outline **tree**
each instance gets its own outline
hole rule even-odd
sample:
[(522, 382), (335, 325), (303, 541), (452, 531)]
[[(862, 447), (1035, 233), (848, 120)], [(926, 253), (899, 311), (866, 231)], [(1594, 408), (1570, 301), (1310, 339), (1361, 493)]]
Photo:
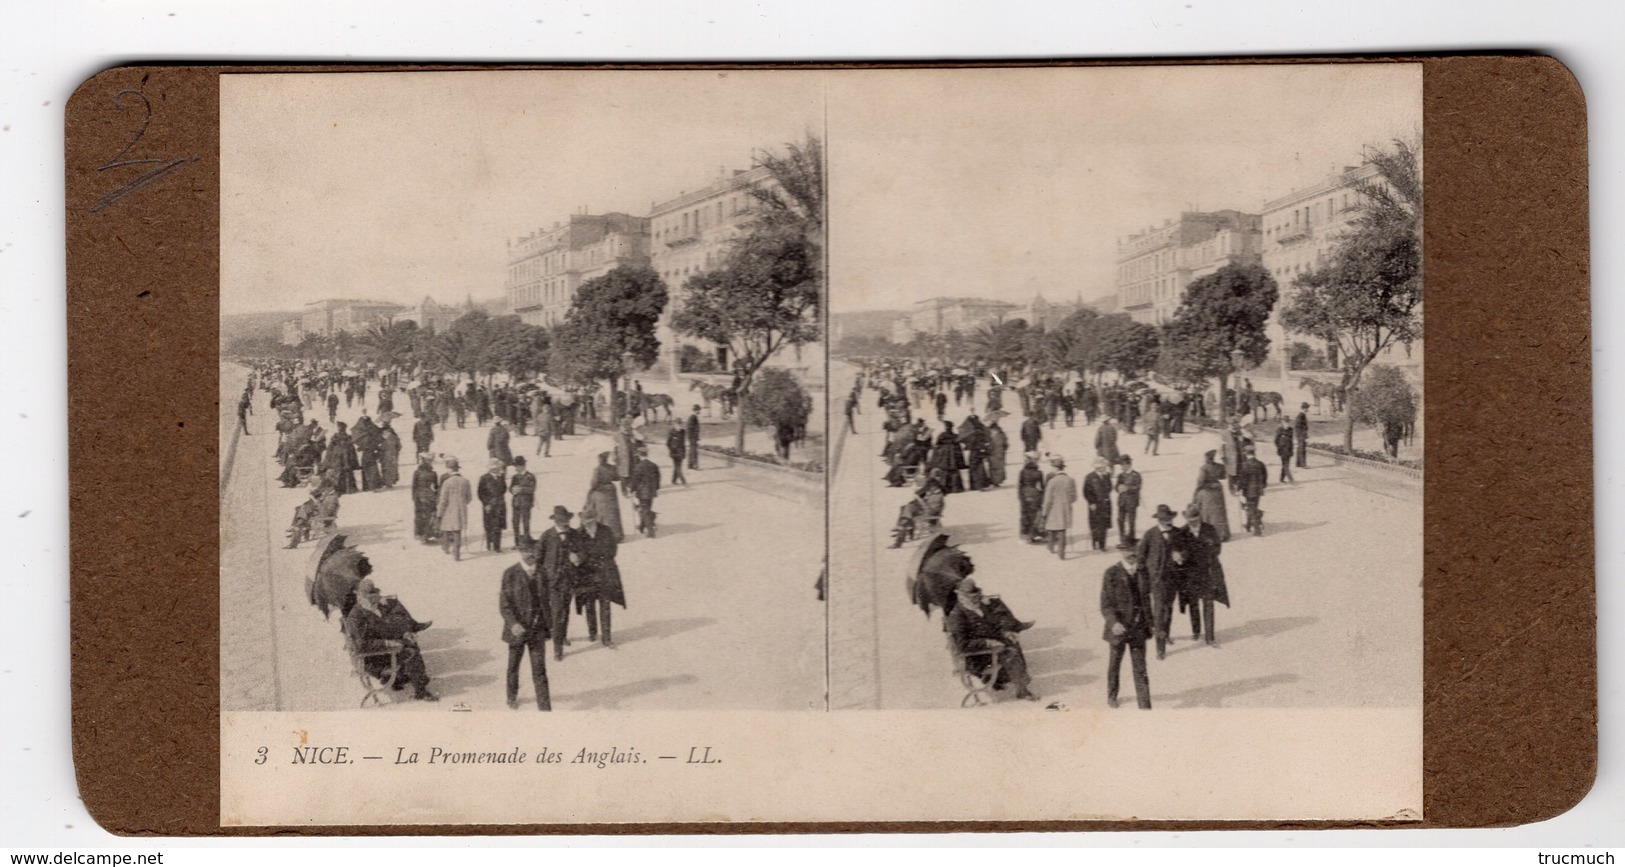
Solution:
[(760, 205), (762, 212), (761, 223), (764, 227), (787, 229), (800, 232), (817, 251), (822, 246), (825, 202), (822, 141), (810, 133), (802, 144), (786, 143), (786, 154), (761, 153), (756, 160), (756, 165), (767, 169), (774, 183), (750, 188), (750, 195)]
[(1232, 263), (1188, 285), (1173, 318), (1163, 325), (1162, 346), (1175, 354), (1174, 364), (1194, 378), (1216, 377), (1218, 381), (1222, 422), (1228, 419), (1227, 382), (1237, 368), (1231, 353), (1238, 352), (1246, 364), (1256, 366), (1267, 358), (1270, 343), (1264, 329), (1279, 294), (1276, 282), (1261, 265)]
[(757, 385), (745, 398), (741, 405), (741, 411), (748, 423), (760, 426), (775, 427), (782, 423), (804, 426), (810, 414), (813, 399), (788, 371), (770, 367), (761, 372)]
[[(1381, 352), (1396, 342), (1408, 345), (1422, 337), (1420, 310), (1423, 300), (1421, 247), (1422, 187), (1418, 150), (1407, 142), (1395, 140), (1391, 149), (1368, 152), (1367, 159), (1377, 170), (1377, 179), (1358, 185), (1360, 214), (1325, 265), (1300, 274), (1294, 282), (1295, 293), (1281, 315), (1283, 327), (1295, 332), (1322, 337), (1337, 347), (1347, 374), (1346, 385), (1352, 398), (1366, 369)], [(1351, 412), (1346, 423), (1344, 446), (1352, 450), (1354, 419)]]
[(547, 369), (550, 346), (549, 332), (539, 326), (525, 324), (517, 315), (507, 315), (490, 319), (481, 356), (482, 367), (505, 372), (516, 381)]
[(551, 357), (559, 362), (565, 377), (608, 381), (612, 423), (619, 420), (618, 380), (635, 370), (649, 367), (657, 361), (660, 344), (654, 333), (670, 294), (664, 282), (652, 268), (621, 266), (602, 276), (586, 281), (578, 289), (563, 323), (555, 330)]
[(468, 375), (472, 379), (481, 372), (482, 362), (481, 356), (488, 339), (490, 316), (482, 310), (476, 309), (460, 317), (449, 326), (445, 333), (436, 335), (431, 345), (431, 353), (435, 366), (444, 370)]
[(382, 367), (409, 366), (414, 362), (419, 329), (416, 321), (403, 321), (375, 325), (364, 332), (355, 340), (364, 357)]
[(1348, 405), (1348, 417), (1357, 423), (1375, 426), (1384, 433), (1385, 448), (1391, 456), (1397, 457), (1397, 448), (1389, 447), (1390, 438), (1387, 434), (1389, 430), (1403, 430), (1414, 424), (1417, 414), (1418, 394), (1398, 368), (1389, 365), (1372, 364), (1360, 389), (1352, 393)]
[(1098, 374), (1108, 371), (1116, 372), (1124, 381), (1136, 378), (1154, 367), (1159, 358), (1160, 340), (1156, 327), (1138, 322), (1125, 314), (1114, 314), (1090, 319), (1079, 329), (1078, 338), (1082, 356), (1089, 370)]
[[(721, 268), (693, 276), (685, 285), (682, 304), (672, 320), (674, 330), (728, 347), (741, 379), (741, 393), (748, 393), (755, 375), (763, 364), (786, 345), (799, 345), (817, 340), (820, 333), (818, 322), (821, 299), (821, 276), (814, 246), (796, 230), (764, 226), (732, 243)], [(735, 446), (742, 450), (747, 425), (741, 414)]]

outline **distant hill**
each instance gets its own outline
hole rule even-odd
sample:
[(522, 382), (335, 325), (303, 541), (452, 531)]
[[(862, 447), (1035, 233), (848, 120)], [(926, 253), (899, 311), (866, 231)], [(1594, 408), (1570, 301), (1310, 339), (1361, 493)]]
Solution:
[(253, 313), (226, 314), (221, 317), (220, 326), (220, 341), (223, 346), (232, 341), (242, 339), (281, 339), (283, 321), (300, 317), (298, 312), (257, 312)]

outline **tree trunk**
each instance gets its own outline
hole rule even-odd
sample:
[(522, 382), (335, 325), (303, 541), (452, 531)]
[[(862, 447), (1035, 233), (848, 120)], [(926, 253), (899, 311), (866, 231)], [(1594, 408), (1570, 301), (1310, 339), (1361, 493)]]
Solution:
[(754, 370), (742, 377), (739, 391), (736, 397), (735, 410), (738, 424), (737, 425), (735, 447), (742, 455), (745, 449), (745, 440), (747, 429), (746, 417), (743, 409), (743, 405), (749, 392), (755, 371)]
[(1219, 422), (1222, 428), (1227, 428), (1229, 419), (1229, 400), (1227, 394), (1228, 375), (1221, 372), (1218, 376), (1218, 388)]
[(607, 379), (609, 387), (608, 397), (607, 416), (609, 424), (612, 428), (618, 426), (620, 420), (618, 392), (616, 381), (616, 377), (612, 376)]

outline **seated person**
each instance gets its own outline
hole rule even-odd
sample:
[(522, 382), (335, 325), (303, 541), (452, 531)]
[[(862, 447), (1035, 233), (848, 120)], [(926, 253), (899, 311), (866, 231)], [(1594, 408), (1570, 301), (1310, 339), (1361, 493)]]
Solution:
[[(946, 628), (955, 652), (962, 655), (989, 650), (998, 650), (999, 672), (993, 688), (1001, 689), (1008, 684), (1015, 684), (1017, 698), (1036, 702), (1040, 698), (1029, 690), (1031, 678), (1020, 646), (1018, 633), (1032, 627), (1033, 621), (1021, 622), (998, 597), (984, 597), (974, 579), (966, 577), (956, 588), (957, 603), (947, 615)], [(966, 670), (979, 677), (984, 677), (991, 663), (990, 655), (968, 656), (965, 661)]]
[(945, 494), (935, 475), (921, 485), (911, 500), (900, 508), (898, 520), (893, 530), (894, 541), (890, 548), (899, 548), (904, 541), (912, 540), (923, 530), (929, 530), (940, 524), (945, 504)]
[[(404, 645), (398, 654), (399, 672), (393, 687), (400, 691), (409, 682), (413, 687), (416, 700), (438, 701), (438, 697), (428, 690), (429, 677), (416, 638), (416, 633), (431, 626), (431, 622), (417, 622), (393, 596), (386, 600), (370, 578), (363, 577), (355, 586), (355, 604), (345, 616), (347, 633), (353, 638), (357, 652), (367, 653), (387, 651), (386, 641), (400, 641)], [(381, 679), (387, 675), (388, 660), (381, 656), (367, 657), (366, 666), (370, 675)]]
[(334, 529), (340, 500), (335, 489), (323, 479), (311, 492), (307, 501), (296, 508), (291, 525), (288, 531), (290, 538), (287, 548), (297, 548), (298, 544), (311, 538), (313, 532), (329, 532)]

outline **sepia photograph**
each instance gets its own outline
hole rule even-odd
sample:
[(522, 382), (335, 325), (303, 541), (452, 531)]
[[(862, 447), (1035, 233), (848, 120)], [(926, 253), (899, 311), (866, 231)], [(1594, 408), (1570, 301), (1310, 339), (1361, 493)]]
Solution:
[(825, 608), (818, 587), (823, 556), (824, 438), (822, 85), (806, 76), (700, 72), (470, 72), (222, 76), (221, 89), (221, 671), (223, 711), (503, 712), (825, 708)]
[(955, 708), (990, 704), (996, 712), (1309, 708), (1412, 709), (1421, 739), (1423, 401), (1421, 67), (1387, 63), (979, 70), (894, 72), (860, 99), (831, 87), (831, 381), (840, 407), (831, 480), (832, 707), (857, 709)]

